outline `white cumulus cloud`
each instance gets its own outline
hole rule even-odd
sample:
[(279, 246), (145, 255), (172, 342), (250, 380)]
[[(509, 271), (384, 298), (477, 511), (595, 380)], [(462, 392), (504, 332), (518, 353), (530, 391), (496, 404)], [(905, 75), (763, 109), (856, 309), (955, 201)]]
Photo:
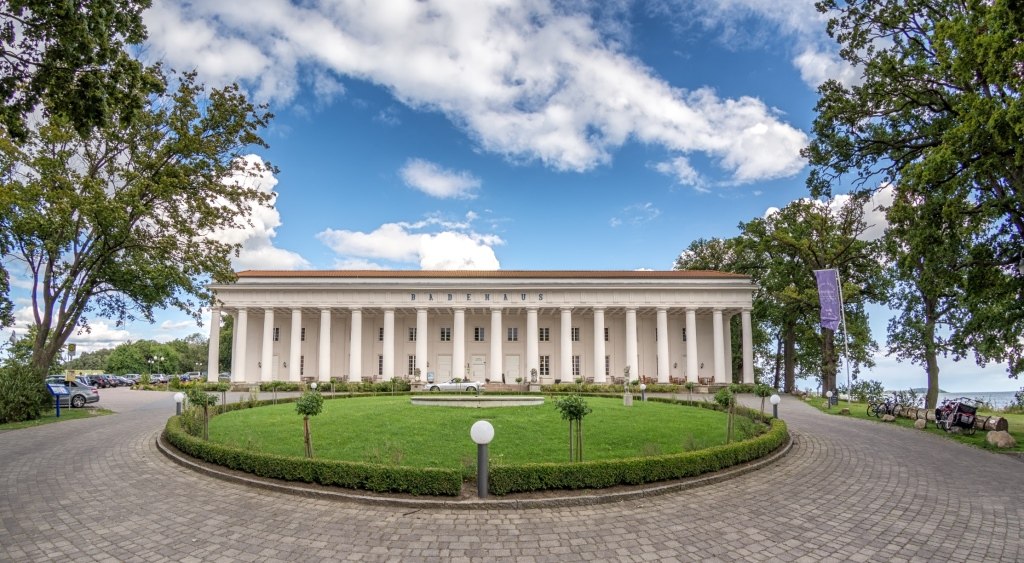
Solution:
[(242, 82), (260, 99), (290, 103), (302, 87), (328, 99), (344, 91), (335, 78), (366, 80), (389, 90), (398, 101), (415, 110), (442, 112), (484, 149), (517, 160), (537, 160), (557, 170), (585, 171), (610, 162), (614, 151), (631, 140), (660, 147), (672, 155), (705, 154), (733, 184), (793, 175), (804, 166), (798, 150), (808, 142), (804, 133), (779, 119), (774, 111), (755, 98), (724, 99), (708, 88), (688, 90), (667, 83), (642, 62), (624, 51), (626, 25), (609, 25), (607, 19), (595, 19), (584, 3), (526, 0), (500, 2), (472, 2), (393, 0), (385, 2), (342, 1), (293, 3), (286, 0), (251, 2), (192, 2), (157, 0), (144, 17), (149, 29), (148, 53), (173, 68), (195, 68), (208, 83)]
[(405, 165), (399, 172), (405, 184), (436, 198), (457, 198), (468, 199), (476, 197), (475, 191), (480, 187), (481, 181), (470, 173), (463, 171), (456, 171), (445, 169), (434, 163), (418, 158), (408, 159)]
[(500, 269), (500, 264), (492, 247), (504, 243), (498, 235), (475, 233), (470, 224), (476, 216), (470, 211), (465, 222), (444, 221), (435, 217), (412, 223), (387, 223), (370, 232), (335, 229), (327, 229), (317, 235), (318, 239), (340, 256), (334, 266), (344, 269), (384, 269), (379, 261), (388, 261), (398, 266), (414, 264), (421, 269), (434, 270), (472, 269), (483, 270)]
[[(309, 262), (297, 253), (273, 246), (273, 239), (276, 235), (276, 229), (282, 225), (279, 211), (273, 206), (253, 205), (251, 217), (237, 220), (235, 228), (222, 230), (210, 235), (214, 239), (231, 244), (242, 244), (239, 256), (232, 258), (233, 267), (237, 270), (255, 269), (276, 270), (307, 269), (311, 267)], [(264, 193), (272, 194), (276, 200), (274, 189), (278, 181), (271, 171), (264, 166), (262, 158), (257, 155), (250, 155), (243, 157), (247, 165), (255, 173), (255, 177), (238, 175), (225, 181), (237, 182), (253, 187)]]

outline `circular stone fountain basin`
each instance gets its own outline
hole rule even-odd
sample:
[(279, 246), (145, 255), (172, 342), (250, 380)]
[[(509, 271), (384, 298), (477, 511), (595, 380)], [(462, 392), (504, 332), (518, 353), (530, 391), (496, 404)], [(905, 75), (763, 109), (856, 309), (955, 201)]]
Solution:
[(494, 395), (488, 396), (466, 395), (413, 395), (411, 399), (411, 405), (419, 405), (453, 407), (474, 408), (515, 407), (524, 406), (538, 406), (544, 404), (544, 396), (516, 395)]

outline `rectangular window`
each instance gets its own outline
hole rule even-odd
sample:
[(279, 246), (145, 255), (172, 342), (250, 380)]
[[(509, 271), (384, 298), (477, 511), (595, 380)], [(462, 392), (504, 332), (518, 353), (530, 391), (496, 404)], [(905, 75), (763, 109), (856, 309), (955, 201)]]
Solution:
[(518, 342), (518, 327), (507, 327), (507, 340), (510, 342)]
[(545, 342), (550, 341), (550, 335), (549, 328), (538, 328), (538, 341)]
[(300, 333), (301, 334), (300, 339), (301, 341), (305, 341), (306, 339), (306, 328), (304, 327), (302, 327)]
[(383, 376), (383, 355), (378, 355), (378, 366), (377, 375), (379, 376)]
[(609, 329), (610, 328), (606, 327), (604, 329), (604, 341), (607, 342), (609, 341), (609, 333), (610, 335)]
[(575, 342), (579, 342), (580, 340), (580, 331), (579, 327), (572, 327), (571, 330), (571, 341)]
[(378, 341), (383, 342), (384, 338), (384, 329), (385, 328), (381, 327), (378, 330)]
[(474, 342), (485, 342), (485, 327), (474, 327)]
[(304, 355), (300, 355), (300, 376), (304, 375)]
[(408, 355), (408, 360), (407, 373), (410, 375), (415, 375), (416, 363), (416, 355)]
[(539, 375), (544, 376), (550, 375), (550, 356), (544, 355), (539, 357)]
[(440, 341), (445, 342), (451, 341), (451, 327), (440, 327)]
[(411, 342), (416, 342), (417, 338), (417, 328), (415, 327), (410, 327), (408, 331), (408, 341)]
[(274, 327), (273, 330), (273, 341), (275, 342), (279, 341), (280, 330), (279, 327)]
[(574, 377), (579, 377), (581, 374), (581, 357), (578, 355), (573, 355), (572, 358), (572, 373)]
[(606, 376), (610, 376), (610, 366), (611, 364), (609, 355), (605, 355), (605, 374)]

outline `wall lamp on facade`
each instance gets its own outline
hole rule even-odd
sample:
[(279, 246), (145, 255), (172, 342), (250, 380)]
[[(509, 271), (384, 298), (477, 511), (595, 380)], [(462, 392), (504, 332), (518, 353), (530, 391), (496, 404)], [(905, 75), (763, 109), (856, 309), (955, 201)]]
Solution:
[(283, 362), (283, 367), (285, 368), (289, 367), (288, 366), (287, 362)]
[(258, 364), (257, 364), (260, 369), (262, 366), (262, 365), (261, 361), (258, 361)]

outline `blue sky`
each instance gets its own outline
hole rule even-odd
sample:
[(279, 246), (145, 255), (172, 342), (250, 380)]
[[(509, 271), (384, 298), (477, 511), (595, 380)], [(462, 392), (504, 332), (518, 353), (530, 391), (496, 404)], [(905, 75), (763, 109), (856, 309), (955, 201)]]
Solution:
[[(737, 225), (804, 196), (807, 170), (797, 152), (808, 142), (817, 85), (827, 77), (852, 82), (857, 72), (841, 63), (812, 2), (781, 0), (550, 1), (546, 0), (345, 2), (268, 0), (183, 2), (157, 0), (144, 17), (151, 34), (142, 56), (178, 70), (195, 69), (209, 86), (238, 81), (254, 99), (267, 102), (276, 116), (265, 136), (271, 147), (250, 157), (272, 162), (280, 171), (262, 182), (263, 189), (277, 193), (274, 207), (257, 213), (253, 227), (229, 235), (244, 245), (237, 269), (346, 268), (667, 269), (693, 238), (737, 235)], [(117, 328), (99, 318), (93, 321), (93, 333), (75, 338), (85, 350), (137, 338), (171, 339), (201, 330), (182, 313), (166, 311), (153, 323)], [(1003, 376), (1002, 367), (948, 362), (940, 379), (948, 390), (1016, 390), (1020, 384)], [(893, 387), (924, 386), (922, 369), (879, 357), (879, 368), (866, 375)], [(887, 312), (878, 308), (874, 317), (875, 336), (883, 345)], [(29, 314), (22, 297), (19, 318)]]

